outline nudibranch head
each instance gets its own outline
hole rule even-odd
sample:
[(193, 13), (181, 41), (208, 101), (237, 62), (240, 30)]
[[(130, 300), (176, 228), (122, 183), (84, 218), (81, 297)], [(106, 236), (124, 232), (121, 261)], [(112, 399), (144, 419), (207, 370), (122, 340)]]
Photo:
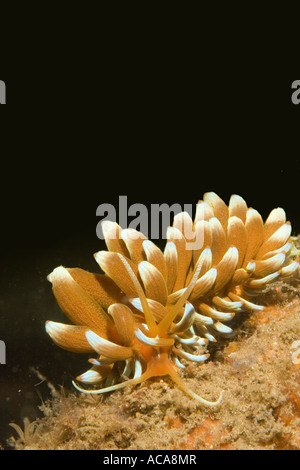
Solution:
[[(190, 396), (207, 405), (218, 405), (222, 395), (215, 401), (208, 401), (187, 388), (178, 372), (189, 361), (200, 363), (205, 361), (209, 356), (206, 351), (207, 344), (218, 337), (232, 335), (232, 330), (226, 323), (241, 311), (262, 310), (262, 306), (255, 304), (252, 299), (274, 280), (292, 275), (298, 268), (298, 260), (289, 260), (288, 254), (291, 249), (291, 227), (282, 208), (274, 209), (265, 222), (257, 211), (247, 207), (243, 197), (232, 195), (228, 207), (216, 193), (206, 193), (198, 203), (194, 222), (186, 212), (176, 215), (172, 227), (168, 228), (166, 245), (163, 252), (141, 233), (133, 229), (123, 229), (115, 222), (104, 221), (102, 225), (108, 251), (100, 251), (94, 255), (104, 274), (93, 273), (77, 268), (57, 267), (48, 277), (59, 305), (74, 325), (69, 325), (50, 321), (46, 322), (46, 331), (58, 346), (77, 353), (96, 353), (98, 357), (89, 359), (92, 367), (73, 381), (75, 388), (84, 393), (99, 394), (138, 384), (152, 377), (168, 375)], [(78, 382), (86, 384), (88, 388), (79, 387)]]

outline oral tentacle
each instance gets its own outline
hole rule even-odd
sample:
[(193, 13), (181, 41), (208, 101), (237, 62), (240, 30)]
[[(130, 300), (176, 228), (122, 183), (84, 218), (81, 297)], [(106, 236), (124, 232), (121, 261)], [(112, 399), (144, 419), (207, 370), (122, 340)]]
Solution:
[(82, 393), (91, 394), (101, 394), (106, 393), (124, 388), (130, 385), (137, 385), (145, 381), (152, 376), (146, 371), (144, 373), (138, 377), (110, 386), (98, 389), (85, 389), (77, 385), (75, 381), (72, 381), (73, 386), (79, 391)]
[(205, 399), (189, 389), (176, 372), (170, 370), (169, 374), (172, 379), (179, 387), (185, 393), (192, 398), (196, 399), (198, 401), (202, 404), (209, 406), (215, 406), (219, 405), (222, 399), (223, 394), (222, 390), (219, 397), (216, 401), (210, 401)]

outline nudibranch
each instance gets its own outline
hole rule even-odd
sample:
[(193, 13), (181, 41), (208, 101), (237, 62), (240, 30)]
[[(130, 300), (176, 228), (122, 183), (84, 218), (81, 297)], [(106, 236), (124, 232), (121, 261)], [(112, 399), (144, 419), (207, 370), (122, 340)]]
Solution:
[[(220, 403), (222, 392), (216, 401), (208, 401), (188, 388), (178, 373), (190, 360), (201, 364), (209, 357), (206, 345), (220, 336), (232, 335), (233, 331), (227, 324), (238, 312), (262, 310), (263, 306), (255, 304), (254, 298), (272, 281), (290, 276), (298, 269), (298, 260), (288, 256), (292, 246), (291, 227), (282, 208), (273, 209), (264, 223), (260, 214), (254, 208), (248, 208), (244, 198), (232, 194), (228, 205), (215, 193), (209, 192), (197, 203), (194, 222), (186, 211), (175, 216), (172, 227), (168, 228), (164, 252), (141, 233), (131, 228), (123, 229), (115, 222), (103, 221), (102, 225), (107, 251), (97, 252), (94, 256), (104, 274), (88, 272), (79, 268), (57, 267), (48, 277), (59, 305), (73, 325), (46, 321), (46, 331), (58, 346), (76, 353), (96, 353), (96, 357), (88, 359), (92, 367), (72, 382), (76, 389), (83, 393), (98, 394), (118, 390), (129, 385), (137, 385), (152, 377), (169, 375), (184, 392), (206, 405), (216, 405)], [(82, 387), (79, 382), (87, 385)]]

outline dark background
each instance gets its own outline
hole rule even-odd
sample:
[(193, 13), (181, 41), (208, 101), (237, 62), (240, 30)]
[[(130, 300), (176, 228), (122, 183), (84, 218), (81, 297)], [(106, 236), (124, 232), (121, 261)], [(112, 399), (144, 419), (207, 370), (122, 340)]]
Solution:
[(49, 57), (49, 47), (35, 64), (28, 64), (26, 54), (20, 54), (14, 64), (0, 70), (7, 87), (7, 106), (1, 107), (0, 188), (1, 215), (0, 284), (0, 338), (6, 343), (7, 365), (0, 365), (0, 443), (5, 447), (5, 439), (15, 432), (8, 427), (10, 420), (20, 424), (26, 415), (32, 420), (39, 415), (38, 405), (49, 397), (49, 391), (32, 370), (37, 369), (55, 385), (70, 388), (72, 379), (87, 368), (86, 357), (66, 352), (54, 346), (44, 331), (44, 320), (65, 321), (57, 305), (46, 277), (57, 265), (76, 266), (93, 271), (98, 269), (92, 255), (105, 246), (96, 236), (96, 208), (103, 203), (110, 203), (117, 207), (120, 194), (128, 196), (128, 204), (141, 203), (149, 207), (153, 203), (195, 204), (208, 191), (216, 191), (227, 203), (231, 194), (238, 193), (265, 218), (274, 207), (284, 207), (296, 235), (300, 232), (299, 199), (300, 156), (299, 151), (299, 125), (300, 107), (291, 103), (291, 83), (300, 77), (284, 53), (272, 57), (259, 49), (245, 57), (217, 49), (203, 56), (202, 51), (190, 56), (180, 49), (170, 58), (169, 49), (161, 51), (161, 57), (149, 54), (149, 48), (141, 54), (133, 54), (131, 50), (122, 50), (120, 43), (110, 59), (102, 49), (98, 56), (72, 55), (66, 46), (60, 58)]

